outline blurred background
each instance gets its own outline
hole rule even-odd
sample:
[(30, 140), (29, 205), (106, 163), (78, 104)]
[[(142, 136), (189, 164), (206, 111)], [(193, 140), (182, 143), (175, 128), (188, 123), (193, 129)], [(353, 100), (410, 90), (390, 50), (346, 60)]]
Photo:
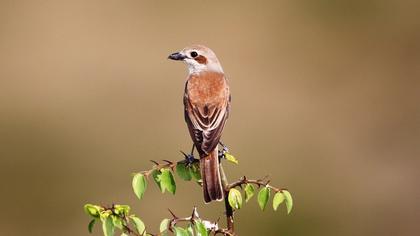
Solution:
[[(225, 164), (231, 181), (245, 175), (254, 178), (270, 175), (273, 185), (288, 188), (294, 196), (295, 207), (291, 215), (287, 216), (284, 207), (277, 213), (270, 208), (261, 213), (254, 199), (237, 214), (236, 228), (239, 235), (418, 235), (420, 228), (420, 170), (420, 18), (418, 1), (344, 0), (225, 1), (193, 0), (189, 1), (89, 0), (44, 0), (30, 1), (0, 0), (0, 172), (1, 200), (0, 235), (86, 235), (89, 218), (82, 209), (85, 203), (107, 204), (112, 203), (130, 204), (153, 232), (157, 231), (160, 220), (169, 216), (168, 207), (180, 215), (188, 215), (196, 204), (202, 216), (215, 220), (223, 215), (223, 205), (217, 202), (208, 207), (203, 204), (201, 191), (196, 185), (178, 180), (177, 196), (162, 194), (151, 184), (143, 200), (137, 201), (131, 189), (131, 173), (151, 168), (150, 159), (181, 160), (180, 150), (189, 151), (191, 143), (184, 120), (182, 100), (186, 71), (186, 65), (166, 59), (169, 54), (195, 43), (207, 45), (216, 52), (230, 81), (232, 93), (232, 112), (224, 133), (223, 140), (240, 162), (239, 166)], [(96, 227), (93, 235), (102, 235), (101, 228)]]

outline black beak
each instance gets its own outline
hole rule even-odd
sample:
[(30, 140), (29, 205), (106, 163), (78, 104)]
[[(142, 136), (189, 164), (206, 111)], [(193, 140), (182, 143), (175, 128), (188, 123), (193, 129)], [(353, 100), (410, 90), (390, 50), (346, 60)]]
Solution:
[(183, 60), (187, 57), (186, 56), (178, 52), (174, 53), (173, 53), (167, 57), (169, 58), (167, 59), (176, 60)]

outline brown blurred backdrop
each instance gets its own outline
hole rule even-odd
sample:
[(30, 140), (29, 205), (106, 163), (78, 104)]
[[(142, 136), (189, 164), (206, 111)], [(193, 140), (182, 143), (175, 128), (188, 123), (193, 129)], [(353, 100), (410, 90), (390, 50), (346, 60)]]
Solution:
[[(137, 201), (131, 189), (131, 173), (151, 167), (150, 159), (180, 159), (179, 149), (189, 150), (191, 142), (183, 119), (182, 96), (186, 72), (185, 66), (166, 59), (168, 54), (193, 43), (205, 44), (216, 52), (230, 80), (233, 98), (232, 113), (222, 138), (241, 162), (239, 166), (228, 165), (230, 180), (245, 174), (255, 178), (270, 174), (273, 184), (289, 188), (295, 199), (295, 210), (287, 217), (284, 210), (261, 212), (254, 200), (237, 214), (238, 235), (418, 235), (420, 215), (419, 163), (420, 149), (420, 18), (418, 1), (345, 0), (234, 1), (218, 1), (200, 0), (191, 1), (87, 0), (36, 0), (32, 1), (0, 0), (0, 178), (1, 194), (0, 235), (87, 235), (88, 218), (81, 207), (86, 203), (116, 203), (129, 204), (155, 232), (161, 219), (168, 217), (167, 207), (181, 215), (189, 214), (193, 205), (197, 205), (201, 214), (215, 220), (224, 213), (222, 204), (204, 207), (200, 190), (194, 185), (179, 181), (177, 197), (160, 194), (152, 184), (143, 201)], [(94, 235), (101, 235), (101, 229), (96, 227)]]

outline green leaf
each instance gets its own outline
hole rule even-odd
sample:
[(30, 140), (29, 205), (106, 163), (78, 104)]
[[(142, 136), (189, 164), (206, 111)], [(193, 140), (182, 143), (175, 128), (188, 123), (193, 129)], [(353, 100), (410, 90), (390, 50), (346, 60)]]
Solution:
[(232, 155), (227, 152), (225, 153), (224, 154), (224, 155), (227, 161), (228, 160), (230, 162), (235, 163), (233, 164), (238, 164), (238, 160)]
[(105, 220), (112, 215), (112, 211), (110, 210), (103, 210), (105, 211), (101, 211), (100, 214), (100, 218), (103, 222)]
[(140, 199), (142, 198), (147, 187), (147, 182), (146, 177), (142, 174), (138, 173), (133, 177), (132, 184), (133, 189), (137, 197)]
[(196, 220), (195, 223), (196, 236), (208, 236), (208, 232), (204, 224), (200, 221)]
[(198, 162), (196, 162), (192, 164), (189, 169), (191, 174), (194, 179), (198, 181), (201, 180), (201, 176), (200, 167)]
[(186, 181), (190, 181), (192, 178), (191, 174), (188, 168), (187, 167), (185, 162), (178, 162), (176, 166), (176, 171), (179, 177)]
[(281, 192), (277, 192), (274, 196), (273, 201), (273, 209), (276, 211), (279, 205), (283, 202), (285, 198), (283, 194)]
[(95, 218), (99, 218), (100, 214), (100, 211), (104, 209), (103, 208), (92, 204), (85, 204), (84, 209), (86, 213), (86, 214), (90, 215), (90, 216)]
[(160, 226), (160, 231), (161, 233), (167, 230), (168, 230), (169, 225), (170, 221), (169, 219), (165, 219), (161, 221)]
[(187, 233), (188, 231), (189, 236), (194, 236), (194, 231), (191, 223), (190, 223), (187, 228)]
[(113, 236), (114, 234), (114, 226), (113, 221), (111, 217), (107, 217), (103, 222), (102, 225), (103, 231), (105, 236)]
[(163, 194), (164, 190), (162, 189), (161, 182), (161, 174), (162, 174), (160, 170), (155, 169), (154, 171), (153, 169), (152, 176), (154, 181), (157, 185)]
[(175, 236), (189, 236), (189, 234), (187, 230), (179, 227), (174, 227), (175, 232)]
[(230, 206), (235, 209), (240, 209), (242, 206), (242, 197), (240, 191), (234, 188), (231, 188), (229, 192), (228, 199)]
[(161, 180), (162, 191), (168, 190), (170, 193), (175, 194), (176, 190), (176, 184), (173, 176), (171, 171), (168, 169), (162, 169)]
[(93, 228), (96, 222), (96, 219), (94, 219), (90, 221), (88, 225), (88, 229), (89, 233), (92, 233), (93, 232)]
[(119, 217), (115, 215), (111, 215), (111, 216), (114, 226), (120, 229), (124, 228), (123, 227), (123, 223), (122, 221)]
[(270, 189), (266, 187), (264, 187), (259, 191), (258, 198), (258, 202), (261, 209), (262, 210), (264, 211), (268, 202), (268, 201), (270, 197)]
[(247, 202), (251, 199), (254, 194), (255, 190), (254, 186), (251, 184), (247, 184), (244, 189), (245, 194), (245, 198), (246, 202)]
[(287, 214), (291, 214), (290, 213), (293, 207), (293, 200), (291, 195), (289, 191), (285, 190), (282, 190), (282, 194), (283, 194), (285, 198), (285, 202), (287, 210)]
[(130, 206), (126, 205), (114, 205), (114, 210), (115, 208), (114, 212), (118, 215), (125, 215), (125, 216), (129, 215), (130, 210)]
[(133, 222), (136, 228), (137, 232), (141, 235), (143, 235), (145, 231), (145, 225), (142, 220), (134, 215), (131, 215), (130, 218)]

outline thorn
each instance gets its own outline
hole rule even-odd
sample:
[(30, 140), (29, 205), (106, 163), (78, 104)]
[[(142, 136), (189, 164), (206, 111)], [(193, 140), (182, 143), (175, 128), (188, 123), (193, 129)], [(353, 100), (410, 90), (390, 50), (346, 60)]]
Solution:
[(165, 162), (169, 164), (173, 164), (173, 162), (168, 160), (162, 160)]
[(196, 206), (194, 206), (193, 209), (191, 216), (191, 218), (192, 220), (195, 216)]
[(156, 165), (159, 165), (159, 163), (153, 160), (149, 160)]
[(188, 155), (184, 152), (181, 150), (179, 151), (184, 155), (185, 159)]
[(178, 219), (178, 218), (168, 207), (168, 210), (174, 219)]
[(197, 208), (198, 207), (194, 206), (191, 217), (192, 221), (194, 219), (198, 219), (199, 217), (198, 210), (197, 212)]

